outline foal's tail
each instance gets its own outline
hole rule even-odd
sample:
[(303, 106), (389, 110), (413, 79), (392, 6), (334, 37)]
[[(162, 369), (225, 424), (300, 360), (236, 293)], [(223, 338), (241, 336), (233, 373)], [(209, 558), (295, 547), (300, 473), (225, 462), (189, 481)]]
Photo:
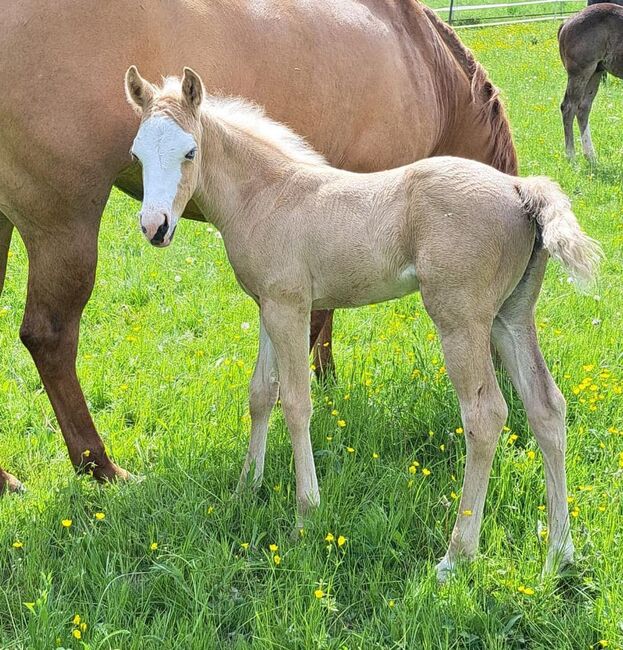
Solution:
[(557, 259), (568, 271), (581, 287), (589, 286), (595, 277), (603, 252), (599, 243), (584, 233), (572, 211), (569, 199), (555, 182), (545, 177), (529, 177), (518, 180), (517, 189), (527, 215), (536, 221), (543, 245), (553, 258)]

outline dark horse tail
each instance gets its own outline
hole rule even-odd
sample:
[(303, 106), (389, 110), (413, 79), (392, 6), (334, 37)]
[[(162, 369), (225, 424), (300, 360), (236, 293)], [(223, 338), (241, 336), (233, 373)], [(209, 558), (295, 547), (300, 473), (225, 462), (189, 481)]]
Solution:
[(13, 227), (12, 223), (0, 212), (0, 295), (2, 292), (6, 271), (8, 253)]
[(518, 161), (507, 116), (499, 97), (499, 91), (490, 81), (485, 70), (475, 58), (472, 53), (461, 41), (454, 30), (439, 18), (435, 12), (421, 3), (421, 7), (445, 44), (470, 80), (472, 100), (474, 104), (480, 108), (479, 119), (489, 124), (492, 135), (492, 156), (489, 164), (502, 172), (516, 176), (518, 172)]

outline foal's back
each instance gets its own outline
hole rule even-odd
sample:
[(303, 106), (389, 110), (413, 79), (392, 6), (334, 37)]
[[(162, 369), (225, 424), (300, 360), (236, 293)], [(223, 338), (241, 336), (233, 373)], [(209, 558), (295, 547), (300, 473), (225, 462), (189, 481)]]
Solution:
[(594, 70), (604, 70), (618, 77), (623, 77), (623, 6), (605, 2), (587, 7), (571, 18), (560, 28), (558, 36), (561, 59), (566, 69), (569, 74), (578, 74), (588, 67)]

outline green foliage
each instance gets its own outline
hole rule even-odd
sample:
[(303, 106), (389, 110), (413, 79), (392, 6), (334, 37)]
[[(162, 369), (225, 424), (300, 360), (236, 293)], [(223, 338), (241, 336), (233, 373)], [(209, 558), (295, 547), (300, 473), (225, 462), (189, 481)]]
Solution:
[(599, 285), (590, 296), (576, 294), (559, 268), (551, 263), (537, 313), (543, 352), (568, 401), (570, 510), (578, 555), (577, 567), (562, 579), (540, 577), (545, 548), (540, 530), (545, 525), (543, 463), (518, 400), (502, 377), (511, 413), (496, 458), (484, 522), (481, 556), (444, 587), (437, 587), (433, 564), (443, 554), (455, 513), (465, 455), (457, 402), (445, 374), (439, 344), (419, 297), (337, 314), (335, 347), (340, 379), (334, 387), (314, 387), (313, 431), (323, 503), (306, 524), (302, 539), (291, 540), (295, 509), (291, 452), (281, 413), (273, 415), (264, 487), (254, 496), (232, 497), (248, 438), (247, 385), (256, 349), (256, 307), (237, 287), (218, 236), (206, 225), (183, 222), (172, 248), (162, 252), (147, 245), (137, 229), (134, 202), (114, 192), (103, 220), (97, 285), (83, 322), (79, 372), (96, 422), (115, 460), (145, 480), (103, 488), (73, 476), (57, 424), (29, 356), (16, 339), (26, 280), (26, 255), (19, 240), (14, 241), (6, 289), (0, 300), (0, 452), (4, 465), (26, 482), (28, 494), (0, 501), (0, 648), (328, 648), (377, 648), (562, 649), (621, 646), (623, 553), (622, 471), (623, 431), (621, 170), (622, 87), (615, 80), (600, 89), (591, 120), (599, 164), (565, 161), (559, 107), (566, 79), (557, 55), (556, 24), (549, 24), (469, 31), (462, 34), (504, 92), (519, 152), (522, 174), (548, 174), (569, 193), (584, 229), (603, 243), (607, 256)]

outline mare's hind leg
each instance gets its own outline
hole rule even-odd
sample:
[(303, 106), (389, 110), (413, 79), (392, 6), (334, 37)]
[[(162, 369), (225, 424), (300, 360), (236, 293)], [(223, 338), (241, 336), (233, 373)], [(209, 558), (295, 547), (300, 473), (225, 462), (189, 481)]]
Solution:
[(310, 349), (313, 354), (313, 361), (316, 377), (320, 382), (330, 377), (335, 377), (335, 369), (331, 346), (332, 344), (332, 336), (333, 310), (317, 310), (312, 312), (311, 316), (310, 337)]
[(99, 480), (127, 477), (127, 473), (110, 461), (94, 426), (80, 386), (75, 367), (81, 314), (93, 288), (97, 256), (97, 240), (100, 211), (77, 218), (60, 220), (44, 229), (39, 228), (31, 221), (23, 223), (23, 228), (18, 225), (29, 256), (29, 271), (26, 307), (20, 334), (22, 341), (32, 355), (59, 422), (74, 467), (80, 471), (90, 471)]
[(564, 130), (566, 154), (569, 159), (575, 158), (575, 151), (573, 127), (574, 120), (577, 114), (580, 103), (584, 95), (586, 85), (591, 76), (592, 72), (587, 74), (583, 72), (579, 74), (574, 74), (568, 73), (568, 81), (566, 90), (561, 107)]
[[(13, 228), (13, 224), (8, 220), (4, 214), (0, 212), (0, 295), (2, 292), (6, 273), (7, 259)], [(15, 492), (21, 491), (24, 488), (17, 478), (0, 468), (0, 494), (6, 491)]]
[(455, 318), (448, 318), (442, 323), (432, 314), (440, 333), (448, 374), (458, 394), (467, 448), (467, 453), (463, 487), (458, 514), (447, 552), (437, 566), (439, 580), (444, 580), (460, 556), (473, 557), (477, 551), (484, 506), (491, 468), (498, 439), (507, 417), (507, 407), (497, 382), (491, 357), (490, 344), (491, 320), (468, 321), (461, 320), (460, 313), (454, 313)]
[(541, 250), (534, 253), (523, 279), (499, 311), (492, 328), (492, 340), (515, 387), (524, 404), (530, 425), (535, 434), (543, 454), (545, 470), (548, 510), (549, 542), (546, 571), (571, 562), (573, 558), (573, 546), (570, 533), (565, 466), (566, 435), (565, 430), (565, 401), (547, 368), (538, 344), (534, 319), (534, 306), (540, 289), (548, 255), (546, 251)]
[(589, 123), (589, 115), (595, 97), (599, 88), (599, 85), (603, 76), (603, 71), (599, 70), (594, 73), (589, 80), (585, 88), (584, 94), (577, 110), (577, 118), (580, 131), (583, 152), (587, 159), (592, 162), (596, 161), (596, 156), (592, 142)]

